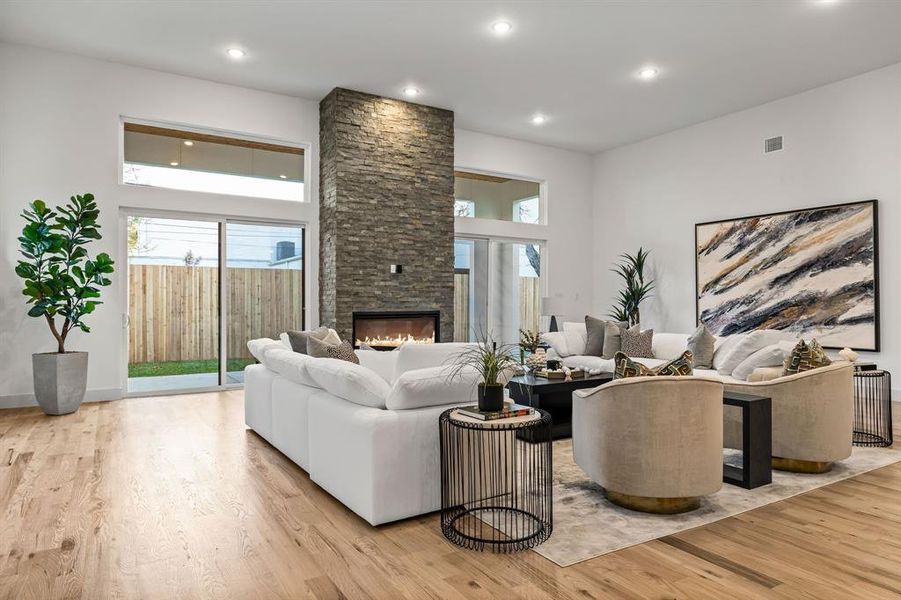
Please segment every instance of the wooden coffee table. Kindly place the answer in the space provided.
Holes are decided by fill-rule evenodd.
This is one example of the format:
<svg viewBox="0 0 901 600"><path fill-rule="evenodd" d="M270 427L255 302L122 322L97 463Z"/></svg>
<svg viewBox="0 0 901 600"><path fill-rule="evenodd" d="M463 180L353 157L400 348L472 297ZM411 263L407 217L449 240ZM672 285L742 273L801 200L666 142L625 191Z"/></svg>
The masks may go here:
<svg viewBox="0 0 901 600"><path fill-rule="evenodd" d="M553 422L551 433L553 439L570 438L572 434L572 392L579 389L592 388L605 384L613 379L613 373L602 373L594 376L575 378L569 382L563 379L549 379L535 376L531 374L512 377L507 386L512 400L517 403L545 410L551 415Z"/></svg>

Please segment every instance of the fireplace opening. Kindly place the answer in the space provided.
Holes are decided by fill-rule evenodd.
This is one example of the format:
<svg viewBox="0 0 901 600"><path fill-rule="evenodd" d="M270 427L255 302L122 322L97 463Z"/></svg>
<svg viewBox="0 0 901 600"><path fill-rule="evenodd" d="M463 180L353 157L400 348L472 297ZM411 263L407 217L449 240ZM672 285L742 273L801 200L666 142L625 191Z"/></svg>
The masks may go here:
<svg viewBox="0 0 901 600"><path fill-rule="evenodd" d="M392 350L406 343L425 344L435 343L439 339L440 315L439 311L370 311L370 312L353 312L352 334L355 348L360 348L365 345L377 350Z"/></svg>

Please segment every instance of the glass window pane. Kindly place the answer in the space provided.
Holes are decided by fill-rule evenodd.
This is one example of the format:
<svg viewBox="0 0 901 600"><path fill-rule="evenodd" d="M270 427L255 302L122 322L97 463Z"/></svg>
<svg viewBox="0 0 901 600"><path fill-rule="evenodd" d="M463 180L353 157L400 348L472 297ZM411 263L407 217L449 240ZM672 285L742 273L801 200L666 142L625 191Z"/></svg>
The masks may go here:
<svg viewBox="0 0 901 600"><path fill-rule="evenodd" d="M303 329L304 276L303 227L274 224L254 224L230 222L226 226L227 308L226 324L227 330L227 352L226 383L243 383L243 367L255 362L247 348L248 340L266 337L276 339L282 331Z"/></svg>
<svg viewBox="0 0 901 600"><path fill-rule="evenodd" d="M127 220L129 337L128 346L128 391L132 393L180 390L217 386L219 381L219 226L216 222L131 216Z"/></svg>
<svg viewBox="0 0 901 600"><path fill-rule="evenodd" d="M455 214L459 217L474 217L478 218L529 223L542 223L540 211L540 184L535 182L481 174L455 171Z"/></svg>
<svg viewBox="0 0 901 600"><path fill-rule="evenodd" d="M126 123L124 137L123 182L127 184L298 201L303 201L304 171L303 149L291 147L136 124Z"/></svg>
<svg viewBox="0 0 901 600"><path fill-rule="evenodd" d="M491 291L490 308L492 320L492 333L498 341L508 344L516 344L519 340L519 329L525 329L537 332L539 328L541 287L540 245L498 241L492 241L490 249L491 255L491 269L489 287Z"/></svg>

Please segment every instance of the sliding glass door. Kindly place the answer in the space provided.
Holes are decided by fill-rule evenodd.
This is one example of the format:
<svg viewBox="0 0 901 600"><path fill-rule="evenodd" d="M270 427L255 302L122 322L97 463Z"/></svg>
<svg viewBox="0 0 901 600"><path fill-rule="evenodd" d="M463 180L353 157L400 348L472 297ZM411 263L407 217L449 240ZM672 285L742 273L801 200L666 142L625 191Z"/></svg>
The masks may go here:
<svg viewBox="0 0 901 600"><path fill-rule="evenodd" d="M520 328L538 332L542 283L542 243L496 239L458 238L455 242L455 341L473 341L489 333L497 342L513 344L518 342Z"/></svg>
<svg viewBox="0 0 901 600"><path fill-rule="evenodd" d="M128 215L127 220L128 259L128 393L135 395L218 388L243 384L243 367L254 362L245 345L249 339L278 336L281 331L303 327L304 280L303 265L304 229L299 225L236 222L221 218L202 219L161 216Z"/></svg>

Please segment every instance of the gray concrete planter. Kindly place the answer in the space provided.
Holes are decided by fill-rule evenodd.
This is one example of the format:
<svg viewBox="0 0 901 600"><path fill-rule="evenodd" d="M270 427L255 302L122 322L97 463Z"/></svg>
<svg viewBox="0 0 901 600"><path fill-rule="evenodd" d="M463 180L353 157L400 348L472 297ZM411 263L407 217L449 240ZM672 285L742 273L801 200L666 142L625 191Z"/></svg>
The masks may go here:
<svg viewBox="0 0 901 600"><path fill-rule="evenodd" d="M36 400L47 415L62 415L76 412L85 397L88 361L88 352L67 352L65 353L49 353L33 354L33 377Z"/></svg>

